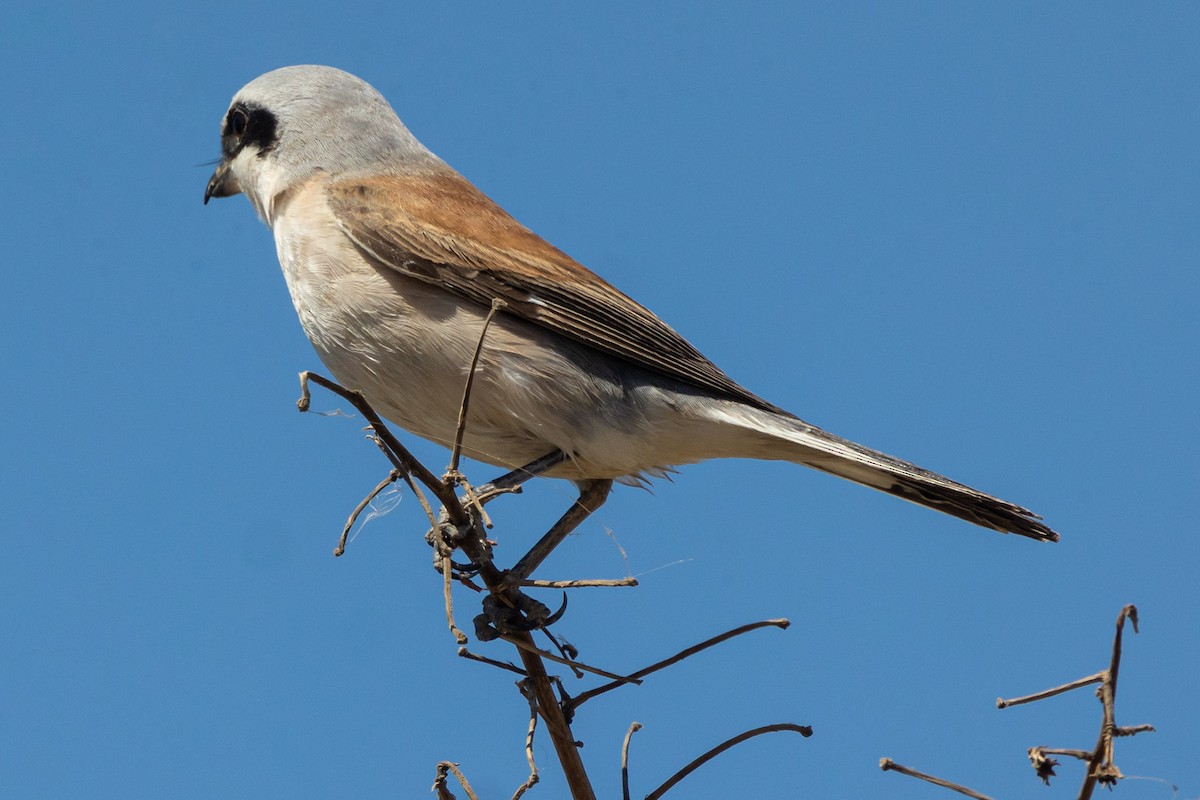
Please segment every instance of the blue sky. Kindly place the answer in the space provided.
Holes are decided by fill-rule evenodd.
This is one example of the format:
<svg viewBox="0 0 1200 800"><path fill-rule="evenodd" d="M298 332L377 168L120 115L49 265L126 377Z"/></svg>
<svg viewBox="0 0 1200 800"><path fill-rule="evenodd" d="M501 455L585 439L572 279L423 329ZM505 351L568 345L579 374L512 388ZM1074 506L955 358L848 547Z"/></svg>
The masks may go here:
<svg viewBox="0 0 1200 800"><path fill-rule="evenodd" d="M544 577L640 577L640 589L578 590L559 629L591 664L627 672L741 622L787 615L791 630L759 632L582 708L575 728L599 794L619 797L619 745L630 721L644 723L630 754L635 794L644 794L697 754L740 730L782 720L814 725L814 737L761 737L709 765L667 796L938 796L938 790L877 770L883 755L1001 796L1074 797L1081 768L1068 763L1050 791L1039 788L1023 754L1029 745L1091 747L1100 709L1088 691L1000 713L992 702L1087 675L1106 665L1114 617L1125 602L1140 606L1143 632L1127 641L1117 721L1155 724L1160 731L1118 743L1123 772L1162 779L1197 798L1200 537L1197 530L1198 259L1200 8L1193 4L757 4L752 11L687 4L506 7L499 4L235 4L198 6L52 4L6 12L0 35L8 189L2 195L6 286L0 297L4 376L0 513L7 543L0 565L0 794L13 797L425 797L439 759L457 760L483 796L507 798L524 777L525 706L507 674L455 658L414 499L367 525L340 560L329 555L347 513L387 470L353 419L296 414L296 372L319 366L294 317L268 234L242 198L201 206L222 114L235 90L262 72L291 63L327 63L355 72L381 89L416 135L521 220L657 312L748 388L832 431L899 455L1040 511L1065 537L1056 547L997 535L799 467L739 461L695 465L650 493L624 488L544 565ZM517 557L573 495L569 484L546 481L494 506L501 557ZM564 796L548 741L538 739L544 798ZM1164 783L1128 781L1121 797L1171 798ZM446 453L416 441L412 448L437 470ZM459 616L469 621L475 599L459 594ZM505 659L506 645L471 645Z"/></svg>

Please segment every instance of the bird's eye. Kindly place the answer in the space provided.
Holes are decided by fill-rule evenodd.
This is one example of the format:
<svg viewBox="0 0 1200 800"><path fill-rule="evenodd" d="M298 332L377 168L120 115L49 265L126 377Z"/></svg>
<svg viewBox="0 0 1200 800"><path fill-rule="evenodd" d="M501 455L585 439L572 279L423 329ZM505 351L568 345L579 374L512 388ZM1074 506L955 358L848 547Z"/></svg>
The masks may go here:
<svg viewBox="0 0 1200 800"><path fill-rule="evenodd" d="M244 134L248 120L247 114L241 108L234 108L229 113L227 124L227 132L238 138Z"/></svg>

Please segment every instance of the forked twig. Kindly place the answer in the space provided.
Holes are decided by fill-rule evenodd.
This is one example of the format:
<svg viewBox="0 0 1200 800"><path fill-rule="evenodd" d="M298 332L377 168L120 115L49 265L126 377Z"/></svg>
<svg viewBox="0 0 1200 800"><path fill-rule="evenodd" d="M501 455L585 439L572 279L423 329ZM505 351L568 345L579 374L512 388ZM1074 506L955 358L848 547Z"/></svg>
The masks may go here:
<svg viewBox="0 0 1200 800"><path fill-rule="evenodd" d="M727 640L760 628L769 626L787 630L791 622L785 618L780 618L747 624L731 630L692 646L670 657L631 674L623 681L613 681L582 693L570 700L568 704L572 712L588 700L630 682L636 681L640 683L640 679L674 664L684 659Z"/></svg>
<svg viewBox="0 0 1200 800"><path fill-rule="evenodd" d="M883 758L880 762L880 768L884 771L893 771L923 780L942 787L947 788L977 800L993 800L990 797L955 783L930 775L918 771L896 763L889 758Z"/></svg>
<svg viewBox="0 0 1200 800"><path fill-rule="evenodd" d="M460 784L471 800L479 800L469 783L456 764L448 761L441 761L437 765L436 777L431 790L437 793L437 800L454 800L454 796L446 785L448 773L452 771Z"/></svg>
<svg viewBox="0 0 1200 800"><path fill-rule="evenodd" d="M300 373L301 395L296 405L301 412L308 411L310 404L309 382L314 383L346 399L364 416L376 437L383 443L383 450L395 467L414 476L432 492L445 506L451 522L457 526L469 525L470 520L452 488L439 479L409 452L390 431L362 393L342 386L314 372L306 371Z"/></svg>
<svg viewBox="0 0 1200 800"><path fill-rule="evenodd" d="M333 554L337 558L344 554L349 534L362 511L386 488L400 478L402 473L399 469L393 468L387 477L376 486L355 508L350 515L345 525Z"/></svg>
<svg viewBox="0 0 1200 800"><path fill-rule="evenodd" d="M791 731L799 733L806 738L812 735L812 726L802 726L791 723L778 723L753 729L731 738L711 749L688 764L673 775L665 782L652 792L646 795L645 800L656 800L701 766L727 750L746 740L763 734L780 731Z"/></svg>
<svg viewBox="0 0 1200 800"><path fill-rule="evenodd" d="M1096 693L1103 706L1103 717L1097 742L1092 751L1039 747L1029 748L1030 759L1041 778L1046 782L1054 775L1053 768L1058 765L1054 760L1044 758L1048 755L1063 755L1087 761L1087 769L1077 800L1090 800L1097 782L1112 787L1124 777L1116 765L1114 755L1114 738L1155 730L1151 725L1117 726L1115 720L1115 700L1122 650L1123 629L1126 619L1130 621L1136 634L1138 626L1137 608L1133 605L1126 605L1118 615L1109 668L1103 671L1056 688L1031 695L1010 700L997 700L997 706L1001 708L1042 699L1095 683L1101 684Z"/></svg>
<svg viewBox="0 0 1200 800"><path fill-rule="evenodd" d="M302 411L307 411L310 404L309 381L330 390L352 403L369 423L385 454L395 467L412 475L429 489L440 501L450 522L459 532L453 543L463 551L478 571L478 575L490 593L510 604L512 582L493 563L490 550L480 530L462 505L455 491L453 481L439 480L399 442L360 392L348 389L315 373L307 372L300 373L301 396L296 405ZM527 632L504 637L515 644L541 716L544 720L573 798L577 800L594 800L595 796L565 714L537 649ZM553 453L533 463L540 469L545 469L564 458L563 454ZM435 519L434 528L440 527Z"/></svg>

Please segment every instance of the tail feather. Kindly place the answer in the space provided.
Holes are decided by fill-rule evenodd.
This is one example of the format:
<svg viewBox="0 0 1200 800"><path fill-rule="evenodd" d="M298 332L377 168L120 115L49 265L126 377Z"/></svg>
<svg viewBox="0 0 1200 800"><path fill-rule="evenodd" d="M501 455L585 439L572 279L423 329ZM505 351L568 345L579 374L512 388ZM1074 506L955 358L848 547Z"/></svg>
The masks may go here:
<svg viewBox="0 0 1200 800"><path fill-rule="evenodd" d="M957 482L913 464L834 435L792 416L768 411L753 410L754 420L741 419L741 424L764 436L752 456L800 463L865 485L999 532L1018 534L1042 541L1059 541L1059 535L1041 521L1041 517L1027 509Z"/></svg>

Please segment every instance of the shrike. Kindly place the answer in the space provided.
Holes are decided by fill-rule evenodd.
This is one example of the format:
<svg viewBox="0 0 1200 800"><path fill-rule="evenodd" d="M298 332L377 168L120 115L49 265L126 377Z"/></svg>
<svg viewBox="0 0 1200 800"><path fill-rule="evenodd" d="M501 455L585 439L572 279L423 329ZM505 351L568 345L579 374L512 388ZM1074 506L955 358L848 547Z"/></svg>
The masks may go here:
<svg viewBox="0 0 1200 800"><path fill-rule="evenodd" d="M655 315L522 225L414 138L376 89L346 72L324 66L293 66L265 73L238 91L221 123L222 159L207 185L204 199L244 194L274 234L279 260L300 321L320 357L340 383L360 391L381 414L419 436L447 445L453 441L464 383L493 298L507 304L488 328L472 391L463 453L488 463L515 469L558 451L564 456L546 475L574 480L583 490L612 482L638 483L682 465L712 458L755 458L804 464L998 531L1053 541L1059 537L1031 511L812 426L741 387Z"/></svg>

